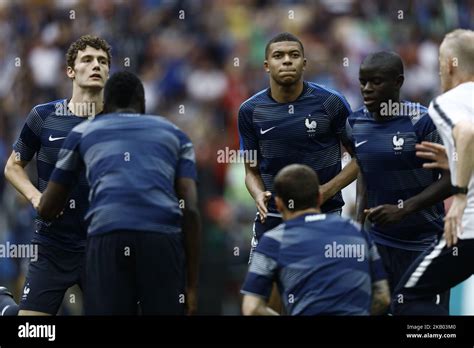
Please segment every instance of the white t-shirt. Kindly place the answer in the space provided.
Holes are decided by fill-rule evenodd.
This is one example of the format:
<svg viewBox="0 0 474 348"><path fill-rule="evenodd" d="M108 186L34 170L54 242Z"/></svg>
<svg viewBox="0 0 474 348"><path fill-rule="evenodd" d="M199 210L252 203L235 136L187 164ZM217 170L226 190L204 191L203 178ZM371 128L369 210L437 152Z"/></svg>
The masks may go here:
<svg viewBox="0 0 474 348"><path fill-rule="evenodd" d="M430 103L429 110L429 114L436 126L446 148L451 174L451 183L456 186L456 161L454 141L452 133L453 128L458 122L466 120L474 123L474 82L467 82L459 85L436 98ZM474 171L472 172L468 187L467 204L462 220L463 232L459 237L462 239L474 239Z"/></svg>

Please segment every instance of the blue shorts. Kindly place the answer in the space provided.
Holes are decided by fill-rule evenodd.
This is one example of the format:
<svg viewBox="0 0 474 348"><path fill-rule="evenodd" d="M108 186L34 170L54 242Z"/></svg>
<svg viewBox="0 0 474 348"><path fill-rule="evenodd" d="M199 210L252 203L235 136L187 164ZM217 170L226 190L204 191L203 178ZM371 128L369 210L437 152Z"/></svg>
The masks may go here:
<svg viewBox="0 0 474 348"><path fill-rule="evenodd" d="M43 312L53 315L56 315L62 303L66 291L71 287L77 284L83 289L85 274L85 253L68 251L49 245L35 244L38 248L38 255L35 261L31 260L28 269L22 294L20 300L19 309Z"/></svg>
<svg viewBox="0 0 474 348"><path fill-rule="evenodd" d="M86 273L87 286L85 290L85 315L135 315L140 313L144 315L183 315L185 298L185 258L182 234L122 230L89 237L87 241Z"/></svg>

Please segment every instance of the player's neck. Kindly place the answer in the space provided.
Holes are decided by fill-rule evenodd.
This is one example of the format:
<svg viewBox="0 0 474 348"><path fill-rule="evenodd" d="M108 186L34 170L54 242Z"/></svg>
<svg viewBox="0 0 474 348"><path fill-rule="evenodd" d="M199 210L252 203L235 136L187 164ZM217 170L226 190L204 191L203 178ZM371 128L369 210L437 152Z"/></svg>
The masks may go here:
<svg viewBox="0 0 474 348"><path fill-rule="evenodd" d="M318 208L310 208L306 209L297 211L291 211L287 210L283 212L282 211L283 220L288 220L293 219L306 214L320 214L321 212L322 211Z"/></svg>
<svg viewBox="0 0 474 348"><path fill-rule="evenodd" d="M453 77L452 86L452 88L451 89L456 87L464 83L470 82L474 82L474 75L472 76L464 76L458 75Z"/></svg>
<svg viewBox="0 0 474 348"><path fill-rule="evenodd" d="M75 115L81 117L85 117L94 116L102 112L103 108L103 90L91 89L77 89L73 87L73 94L70 101L68 105L69 110Z"/></svg>
<svg viewBox="0 0 474 348"><path fill-rule="evenodd" d="M304 84L303 79L294 84L285 86L283 85L277 84L274 80L270 79L270 90L272 98L279 103L287 103L295 101L302 93L304 88Z"/></svg>
<svg viewBox="0 0 474 348"><path fill-rule="evenodd" d="M390 108L396 104L400 104L401 102L398 94L397 96L389 100L382 103L380 107L378 111L376 111L372 112L372 115L375 120L379 122L385 121L391 119L397 115L392 113L392 109Z"/></svg>

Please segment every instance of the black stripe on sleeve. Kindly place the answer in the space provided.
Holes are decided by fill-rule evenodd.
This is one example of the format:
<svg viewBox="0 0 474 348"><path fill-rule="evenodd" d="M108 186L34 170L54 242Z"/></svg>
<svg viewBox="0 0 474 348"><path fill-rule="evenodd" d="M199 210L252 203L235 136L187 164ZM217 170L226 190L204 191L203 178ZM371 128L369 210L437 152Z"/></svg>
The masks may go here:
<svg viewBox="0 0 474 348"><path fill-rule="evenodd" d="M434 109L435 109L442 119L444 121L451 127L449 128L454 128L454 125L452 121L441 108L435 99L433 102Z"/></svg>

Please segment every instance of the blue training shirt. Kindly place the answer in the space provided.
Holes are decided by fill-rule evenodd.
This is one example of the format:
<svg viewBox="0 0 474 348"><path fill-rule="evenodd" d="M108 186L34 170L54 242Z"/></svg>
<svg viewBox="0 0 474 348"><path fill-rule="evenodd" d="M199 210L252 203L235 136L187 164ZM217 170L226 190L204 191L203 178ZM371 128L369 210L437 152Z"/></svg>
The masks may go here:
<svg viewBox="0 0 474 348"><path fill-rule="evenodd" d="M175 190L175 179L185 177L196 180L195 155L193 145L187 136L173 124L162 117L149 115L129 114L115 114L103 115L80 125L72 130L65 142L51 180L64 185L71 185L76 179L78 171L85 167L87 179L90 185L90 208L86 217L90 224L88 232L90 236L118 230L131 230L167 233L180 233L182 212Z"/></svg>
<svg viewBox="0 0 474 348"><path fill-rule="evenodd" d="M242 104L239 111L238 121L241 151L253 151L257 153L260 173L265 189L272 192L272 197L268 204L269 213L278 214L274 200L273 180L276 175L283 167L295 163L308 165L317 173L321 184L328 182L341 171L341 140L344 133L346 120L351 111L350 107L344 97L338 93L311 82L304 82L304 88L302 93L296 101L288 103L278 103L271 96L269 88L256 94ZM341 191L327 200L321 208L324 213L341 208L344 204Z"/></svg>
<svg viewBox="0 0 474 348"><path fill-rule="evenodd" d="M428 115L425 107L418 108L416 103L404 102L406 111L400 115L392 117L382 121L376 121L368 110L364 107L350 115L347 122L347 134L366 184L369 209L384 204L402 205L404 201L418 194L439 179L440 172L436 170L424 169L421 165L426 161L416 156L415 144L424 141L442 143L435 126ZM444 207L442 201L430 207L408 215L400 223L381 226L372 223L370 230L372 236L376 242L387 246L416 251L423 251L432 244L443 230Z"/></svg>
<svg viewBox="0 0 474 348"><path fill-rule="evenodd" d="M67 112L67 98L35 106L30 112L19 136L13 147L14 151L19 155L19 160L30 162L36 154L37 174L37 187L40 192L44 192L55 166L59 152L67 135L73 128L87 119L86 117L79 117ZM63 214L60 218L48 223L39 217L35 218L36 226L36 232L33 238L33 242L54 246L69 251L84 251L87 232L87 226L83 218L88 208L88 185L83 171L79 176L78 181L69 198Z"/></svg>
<svg viewBox="0 0 474 348"><path fill-rule="evenodd" d="M367 233L362 230L358 224L334 214L306 214L289 220L264 234L257 246L246 278L241 293L255 295L268 299L272 289L272 282L276 281L284 304L289 315L370 315L373 283L386 278L382 263L376 247Z"/></svg>

